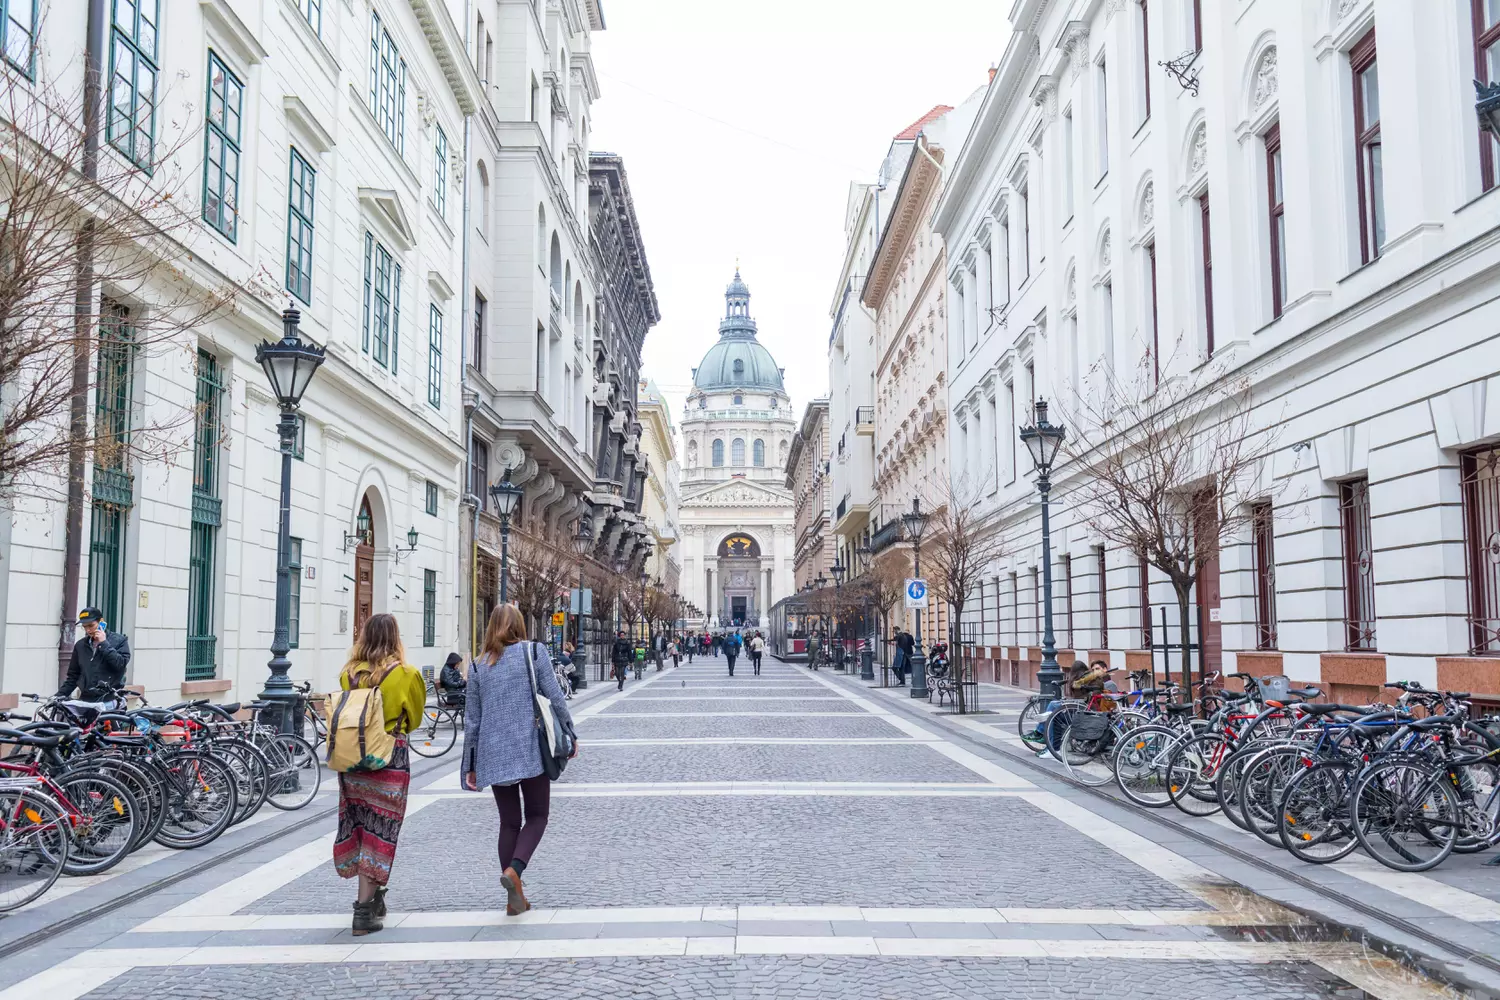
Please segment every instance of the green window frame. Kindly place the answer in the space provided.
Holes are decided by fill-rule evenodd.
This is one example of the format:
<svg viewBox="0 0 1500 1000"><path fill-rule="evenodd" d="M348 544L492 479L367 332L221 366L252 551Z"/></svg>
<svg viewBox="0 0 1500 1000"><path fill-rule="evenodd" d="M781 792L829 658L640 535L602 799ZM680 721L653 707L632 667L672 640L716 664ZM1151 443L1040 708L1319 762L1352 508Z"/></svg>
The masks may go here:
<svg viewBox="0 0 1500 1000"><path fill-rule="evenodd" d="M237 237L240 149L242 125L243 85L214 51L208 53L208 81L206 103L202 218L214 229L233 242Z"/></svg>
<svg viewBox="0 0 1500 1000"><path fill-rule="evenodd" d="M119 629L120 611L123 605L123 569L125 546L125 530L130 508L96 498L92 501L89 574L87 585L87 603L102 610L105 621L111 629Z"/></svg>
<svg viewBox="0 0 1500 1000"><path fill-rule="evenodd" d="M438 514L438 488L435 482L428 480L425 484L425 511L428 515L435 516Z"/></svg>
<svg viewBox="0 0 1500 1000"><path fill-rule="evenodd" d="M106 140L135 165L150 172L154 154L154 127L156 112L158 25L159 13L158 0L115 0L113 6L110 63L110 85L106 126Z"/></svg>
<svg viewBox="0 0 1500 1000"><path fill-rule="evenodd" d="M388 368L393 374L397 371L401 274L401 266L384 247L367 231L366 236L363 351L371 354L377 364Z"/></svg>
<svg viewBox="0 0 1500 1000"><path fill-rule="evenodd" d="M448 156L448 144L445 132L440 125L436 127L436 137L434 151L434 203L440 216L446 219L447 187L448 170L447 166Z"/></svg>
<svg viewBox="0 0 1500 1000"><path fill-rule="evenodd" d="M292 147L289 158L289 194L286 257L286 289L304 303L311 304L314 234L316 170Z"/></svg>
<svg viewBox="0 0 1500 1000"><path fill-rule="evenodd" d="M118 624L123 601L125 533L133 497L133 481L128 469L134 357L137 349L128 308L107 298L102 300L96 361L94 428L95 440L90 532L90 559L86 593L88 603L103 610L106 622Z"/></svg>
<svg viewBox="0 0 1500 1000"><path fill-rule="evenodd" d="M379 127L400 154L404 156L404 137L406 82L406 63L401 57L393 37L384 28L378 12L372 12L371 45L371 64L369 86L369 108Z"/></svg>
<svg viewBox="0 0 1500 1000"><path fill-rule="evenodd" d="M219 489L224 381L222 367L213 355L199 349L197 360L197 383L194 444L194 461L188 583L188 615L186 645L186 676L188 680L213 678L216 668L216 636L214 630L216 545L221 516Z"/></svg>
<svg viewBox="0 0 1500 1000"><path fill-rule="evenodd" d="M317 35L321 38L321 27L322 19L321 14L322 0L295 0L297 7Z"/></svg>
<svg viewBox="0 0 1500 1000"><path fill-rule="evenodd" d="M302 538L290 537L288 553L289 587L288 641L291 648L299 648L300 637L302 561Z"/></svg>
<svg viewBox="0 0 1500 1000"><path fill-rule="evenodd" d="M434 408L441 408L442 349L443 335L442 327L443 319L441 311L436 304L431 304L429 314L429 347L428 402Z"/></svg>
<svg viewBox="0 0 1500 1000"><path fill-rule="evenodd" d="M29 78L34 77L35 43L39 0L0 0L0 33L4 34L0 41L5 59Z"/></svg>
<svg viewBox="0 0 1500 1000"><path fill-rule="evenodd" d="M423 604L423 647L432 647L436 645L436 608L437 574L435 570L427 569L424 573Z"/></svg>

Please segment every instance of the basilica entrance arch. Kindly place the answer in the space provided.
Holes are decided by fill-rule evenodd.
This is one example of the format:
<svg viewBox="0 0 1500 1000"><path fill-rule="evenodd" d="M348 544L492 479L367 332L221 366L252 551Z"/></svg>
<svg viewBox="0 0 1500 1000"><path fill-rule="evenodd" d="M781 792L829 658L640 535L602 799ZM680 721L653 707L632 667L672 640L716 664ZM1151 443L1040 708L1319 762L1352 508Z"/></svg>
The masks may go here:
<svg viewBox="0 0 1500 1000"><path fill-rule="evenodd" d="M720 583L715 599L719 621L722 625L738 627L759 625L765 610L761 595L762 569L762 551L758 540L745 531L737 531L728 535L720 542L717 552L717 578Z"/></svg>

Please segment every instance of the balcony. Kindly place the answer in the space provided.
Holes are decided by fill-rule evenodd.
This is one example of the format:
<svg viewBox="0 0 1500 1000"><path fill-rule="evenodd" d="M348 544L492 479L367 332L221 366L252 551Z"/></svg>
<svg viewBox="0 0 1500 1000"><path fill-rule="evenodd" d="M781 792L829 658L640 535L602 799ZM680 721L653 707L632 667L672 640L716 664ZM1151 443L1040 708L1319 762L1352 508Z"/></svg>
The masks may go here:
<svg viewBox="0 0 1500 1000"><path fill-rule="evenodd" d="M871 555L878 553L902 540L902 521L898 518L887 523L874 533L870 543Z"/></svg>
<svg viewBox="0 0 1500 1000"><path fill-rule="evenodd" d="M874 437L875 408L871 406L858 406L856 410L856 434Z"/></svg>

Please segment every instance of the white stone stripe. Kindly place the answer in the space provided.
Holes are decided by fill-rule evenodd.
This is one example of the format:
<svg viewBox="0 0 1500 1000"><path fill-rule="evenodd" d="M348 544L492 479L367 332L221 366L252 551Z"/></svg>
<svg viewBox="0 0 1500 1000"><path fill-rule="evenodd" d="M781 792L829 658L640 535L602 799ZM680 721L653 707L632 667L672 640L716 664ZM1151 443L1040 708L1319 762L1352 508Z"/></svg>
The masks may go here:
<svg viewBox="0 0 1500 1000"><path fill-rule="evenodd" d="M121 962L128 957L123 952L114 958L115 964L104 964L77 966L65 964L43 971L0 991L0 1000L74 1000L103 986L130 970L131 964Z"/></svg>
<svg viewBox="0 0 1500 1000"><path fill-rule="evenodd" d="M641 690L658 682L669 674L657 673L649 676L640 681L631 681L624 690L591 700L576 711L569 710L574 722L591 717L617 703L630 697Z"/></svg>
<svg viewBox="0 0 1500 1000"><path fill-rule="evenodd" d="M588 747L605 745L636 746L691 745L773 745L796 746L872 746L895 745L924 746L939 742L938 740L920 740L908 737L828 737L808 738L786 737L681 737L677 738L607 738L589 739Z"/></svg>
<svg viewBox="0 0 1500 1000"><path fill-rule="evenodd" d="M1259 916L1223 911L1176 909L1129 910L1086 908L895 907L766 905L720 906L591 907L551 910L532 910L514 917L501 910L390 913L384 920L386 927L441 929L545 924L551 926L645 923L706 923L833 921L915 924L942 923L1148 926L1282 925L1301 921L1294 914ZM134 928L131 933L212 932L336 929L349 925L349 913L339 913L156 917Z"/></svg>
<svg viewBox="0 0 1500 1000"><path fill-rule="evenodd" d="M633 702L669 702L692 701L746 701L793 702L822 701L842 701L838 697L825 695L787 696L754 696L742 695L705 696L694 693L683 694L682 695L645 697L634 698Z"/></svg>
<svg viewBox="0 0 1500 1000"><path fill-rule="evenodd" d="M712 718L744 717L785 719L790 718L834 718L857 719L863 717L857 712L796 712L714 711L712 712L613 712L607 715L593 716L599 720L632 719Z"/></svg>
<svg viewBox="0 0 1500 1000"><path fill-rule="evenodd" d="M683 797L740 795L763 796L892 796L897 797L959 795L1015 795L1022 791L980 782L834 782L769 780L765 781L603 782L557 782L552 787L552 797L629 797L674 796ZM409 801L408 816L419 801L424 805L437 798L458 797L480 798L480 794L460 788L458 775L455 773L413 795ZM488 802L490 796L484 795L482 800Z"/></svg>
<svg viewBox="0 0 1500 1000"><path fill-rule="evenodd" d="M1140 959L1158 961L1223 961L1257 963L1354 957L1358 950L1352 945L1208 941L1156 941L997 939L891 938L868 936L758 936L610 938L222 946L159 948L97 949L79 954L57 968L75 971L109 970L115 976L122 967L162 967L390 963L614 957L683 957L704 955L836 956L1051 958L1075 960Z"/></svg>

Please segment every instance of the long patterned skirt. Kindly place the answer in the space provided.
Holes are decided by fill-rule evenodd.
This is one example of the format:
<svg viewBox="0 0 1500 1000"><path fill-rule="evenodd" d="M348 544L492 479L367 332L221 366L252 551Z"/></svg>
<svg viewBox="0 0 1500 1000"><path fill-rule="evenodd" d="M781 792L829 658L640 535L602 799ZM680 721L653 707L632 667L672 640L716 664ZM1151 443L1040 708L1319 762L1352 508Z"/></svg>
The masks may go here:
<svg viewBox="0 0 1500 1000"><path fill-rule="evenodd" d="M333 848L334 863L339 876L346 878L364 875L380 885L387 884L406 808L410 778L408 751L405 737L400 737L390 764L380 771L343 773L339 775L340 802L338 831Z"/></svg>

